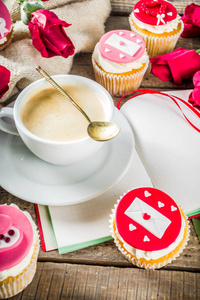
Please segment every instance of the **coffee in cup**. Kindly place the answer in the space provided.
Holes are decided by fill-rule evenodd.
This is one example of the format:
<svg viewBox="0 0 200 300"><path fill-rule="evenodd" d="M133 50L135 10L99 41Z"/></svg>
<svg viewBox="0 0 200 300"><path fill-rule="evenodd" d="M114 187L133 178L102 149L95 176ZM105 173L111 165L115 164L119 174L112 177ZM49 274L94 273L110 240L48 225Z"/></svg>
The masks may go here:
<svg viewBox="0 0 200 300"><path fill-rule="evenodd" d="M0 129L8 133L19 135L25 144L35 155L44 160L53 164L62 165L69 165L77 163L86 159L93 155L103 146L104 142L99 142L92 139L87 133L88 122L78 109L71 104L68 100L61 95L44 79L40 79L29 85L18 95L13 108L5 107L0 110ZM112 98L105 88L93 80L79 76L73 75L56 75L51 77L69 93L88 115L92 121L111 121L114 109L114 104ZM6 121L5 116L14 120L14 125Z"/></svg>
<svg viewBox="0 0 200 300"><path fill-rule="evenodd" d="M24 125L29 131L37 136L51 141L62 142L68 142L82 139L88 136L87 130L88 122L76 107L55 89L50 87L51 88L41 89L31 93L26 96L27 100L21 109L21 118ZM73 84L61 86L90 117L92 120L105 120L105 115L103 103L100 95L83 84L75 85L77 84Z"/></svg>

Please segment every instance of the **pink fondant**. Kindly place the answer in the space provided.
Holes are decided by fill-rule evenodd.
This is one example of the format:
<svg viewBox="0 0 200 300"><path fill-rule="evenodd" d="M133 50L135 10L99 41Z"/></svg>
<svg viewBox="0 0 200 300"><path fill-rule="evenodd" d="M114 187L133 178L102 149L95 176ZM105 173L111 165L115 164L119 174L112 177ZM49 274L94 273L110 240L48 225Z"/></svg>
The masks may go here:
<svg viewBox="0 0 200 300"><path fill-rule="evenodd" d="M133 8L133 13L136 18L142 22L146 23L146 24L158 26L166 24L170 22L176 18L177 14L176 8L170 3L166 1L162 0L141 0L137 2Z"/></svg>
<svg viewBox="0 0 200 300"><path fill-rule="evenodd" d="M6 24L5 23L5 27L8 31L4 33L4 37L10 32L12 25L11 17L9 12L5 4L0 0L0 18L4 19ZM0 39L2 38L0 34Z"/></svg>
<svg viewBox="0 0 200 300"><path fill-rule="evenodd" d="M8 232L12 225L12 221L10 217L6 215L0 214L0 234L6 234L4 233Z"/></svg>
<svg viewBox="0 0 200 300"><path fill-rule="evenodd" d="M108 32L101 37L99 44L99 49L102 56L107 59L114 62L122 64L130 63L136 61L144 54L145 50L145 44L143 40L139 35L135 34L134 35L131 31L125 30L115 30Z"/></svg>
<svg viewBox="0 0 200 300"><path fill-rule="evenodd" d="M173 199L163 192L157 189L151 188L139 188L131 191L126 194L121 200L118 205L116 212L116 225L120 235L128 244L137 249L148 251L162 250L162 249L166 248L174 242L180 232L181 228L182 221L180 211L177 205L173 200ZM164 232L163 236L159 238L137 222L135 221L125 213L130 206L134 201L138 201L138 199L143 201L165 217L169 219L169 224ZM147 218L145 222L154 222L153 216L150 215L149 211L143 211ZM147 191L152 195L145 198L145 191ZM165 206L159 207L158 205L159 200ZM133 213L140 213L140 206ZM134 230L130 230L130 228L137 228ZM176 210L170 208L173 206Z"/></svg>
<svg viewBox="0 0 200 300"><path fill-rule="evenodd" d="M0 205L0 215L5 217L3 221L7 220L7 217L11 219L11 225L8 229L7 227L7 233L11 227L13 227L17 228L20 232L20 236L16 243L9 247L4 248L0 248L0 271L3 271L9 269L13 267L22 261L28 253L33 242L33 231L32 226L30 222L23 212L15 207L7 205ZM4 225L2 225L2 228L4 228Z"/></svg>

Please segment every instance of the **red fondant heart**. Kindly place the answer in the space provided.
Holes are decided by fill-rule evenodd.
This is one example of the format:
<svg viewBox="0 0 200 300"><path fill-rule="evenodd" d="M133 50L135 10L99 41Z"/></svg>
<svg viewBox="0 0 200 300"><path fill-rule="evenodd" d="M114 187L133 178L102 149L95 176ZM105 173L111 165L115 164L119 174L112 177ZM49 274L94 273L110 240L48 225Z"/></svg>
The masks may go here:
<svg viewBox="0 0 200 300"><path fill-rule="evenodd" d="M151 217L149 214L145 213L144 212L143 219L145 220L149 220Z"/></svg>

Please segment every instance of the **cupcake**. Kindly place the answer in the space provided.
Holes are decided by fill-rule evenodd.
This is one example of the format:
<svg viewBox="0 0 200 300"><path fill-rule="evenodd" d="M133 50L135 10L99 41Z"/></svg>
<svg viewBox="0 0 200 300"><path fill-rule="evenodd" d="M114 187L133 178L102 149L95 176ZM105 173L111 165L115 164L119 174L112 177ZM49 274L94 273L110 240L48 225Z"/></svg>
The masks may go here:
<svg viewBox="0 0 200 300"><path fill-rule="evenodd" d="M16 205L0 205L0 299L11 297L17 294L27 287L27 286L32 280L36 271L36 266L39 249L39 238L36 226L29 213L21 211Z"/></svg>
<svg viewBox="0 0 200 300"><path fill-rule="evenodd" d="M149 56L152 57L158 56L173 51L178 39L182 32L184 27L183 23L180 17L177 13L176 8L170 3L166 1L162 0L139 0L135 5L132 12L129 17L129 21L130 25L132 31L140 35L144 39Z"/></svg>
<svg viewBox="0 0 200 300"><path fill-rule="evenodd" d="M10 43L12 36L13 29L12 24L11 17L9 12L7 8L4 3L0 0L0 50L2 50Z"/></svg>
<svg viewBox="0 0 200 300"><path fill-rule="evenodd" d="M146 70L149 62L149 58L146 51L145 44L142 38L138 35L128 30L114 30L104 34L100 40L95 47L92 57L92 62L96 81L104 87L111 95L116 96L121 96L131 91L138 89L140 85Z"/></svg>
<svg viewBox="0 0 200 300"><path fill-rule="evenodd" d="M187 243L189 234L189 227L187 219L182 209L166 194L160 190L148 187L146 188L138 188L130 191L122 197L115 206L110 219L112 235L117 246L126 259L139 267L147 269L154 269L162 267L176 258L184 248Z"/></svg>

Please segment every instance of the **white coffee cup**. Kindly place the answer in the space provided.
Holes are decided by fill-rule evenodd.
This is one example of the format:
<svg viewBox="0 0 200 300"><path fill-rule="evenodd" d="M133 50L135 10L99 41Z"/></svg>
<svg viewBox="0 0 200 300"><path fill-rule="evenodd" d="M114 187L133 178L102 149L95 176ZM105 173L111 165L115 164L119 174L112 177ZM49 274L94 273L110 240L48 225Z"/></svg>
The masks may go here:
<svg viewBox="0 0 200 300"><path fill-rule="evenodd" d="M50 85L45 79L41 79L36 81L28 86L18 95L13 108L7 107L2 108L0 112L0 129L5 132L16 135L20 135L20 136L27 147L38 157L50 163L60 165L69 165L77 163L86 159L92 155L103 146L104 142L99 142L94 140L88 136L84 138L72 141L66 141L62 142L58 141L53 141L42 138L30 132L24 125L21 118L21 111L22 107L27 100L27 95L37 89L45 88ZM100 96L104 108L105 116L105 121L111 121L113 115L114 107L113 99L107 91L101 85L90 79L74 75L56 75L51 77L59 84L62 85L65 83L70 84L70 83L85 84L90 89L91 89ZM14 125L7 121L5 116L14 120ZM100 119L95 121L101 121Z"/></svg>

